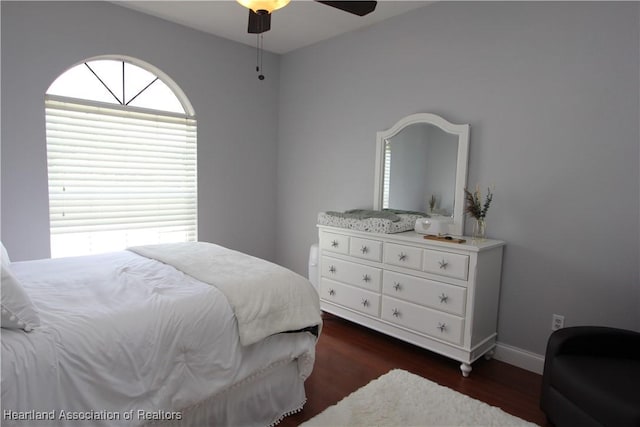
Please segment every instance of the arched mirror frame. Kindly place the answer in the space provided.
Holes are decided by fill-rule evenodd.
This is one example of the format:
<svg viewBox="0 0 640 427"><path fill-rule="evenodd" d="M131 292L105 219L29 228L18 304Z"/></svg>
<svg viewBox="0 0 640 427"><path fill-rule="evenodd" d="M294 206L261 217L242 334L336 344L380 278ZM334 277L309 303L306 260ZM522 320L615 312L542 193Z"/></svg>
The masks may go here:
<svg viewBox="0 0 640 427"><path fill-rule="evenodd" d="M450 233L456 235L463 235L464 229L464 189L466 188L469 144L469 136L470 126L466 124L454 124L437 115L429 113L417 113L403 118L389 129L377 132L376 159L374 181L374 209L378 210L382 209L384 177L385 153L385 142L396 135L408 126L415 124L429 124L439 127L442 131L458 136L458 148L457 153L453 221L449 228Z"/></svg>

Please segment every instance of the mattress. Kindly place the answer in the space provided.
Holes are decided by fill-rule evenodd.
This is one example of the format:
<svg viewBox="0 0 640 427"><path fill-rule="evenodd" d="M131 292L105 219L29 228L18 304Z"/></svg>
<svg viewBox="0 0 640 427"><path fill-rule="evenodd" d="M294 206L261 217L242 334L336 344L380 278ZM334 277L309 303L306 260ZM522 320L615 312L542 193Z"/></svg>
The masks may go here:
<svg viewBox="0 0 640 427"><path fill-rule="evenodd" d="M165 264L125 251L103 255L12 263L11 268L29 294L40 316L41 326L30 332L2 329L2 360L1 401L4 426L126 426L156 423L182 424L183 419L193 419L200 405L226 401L224 397L271 375L284 382L279 373L286 365L298 380L298 387L312 371L316 336L306 332L273 335L252 345L241 346L235 316L224 295L214 287L199 281ZM242 409L248 419L257 419L248 407Z"/></svg>
<svg viewBox="0 0 640 427"><path fill-rule="evenodd" d="M367 218L363 219L347 218L331 215L321 211L318 215L318 224L323 225L349 229L359 231L383 233L398 233L413 230L417 219L425 217L424 215L410 214L396 214L400 218L397 222L384 218Z"/></svg>

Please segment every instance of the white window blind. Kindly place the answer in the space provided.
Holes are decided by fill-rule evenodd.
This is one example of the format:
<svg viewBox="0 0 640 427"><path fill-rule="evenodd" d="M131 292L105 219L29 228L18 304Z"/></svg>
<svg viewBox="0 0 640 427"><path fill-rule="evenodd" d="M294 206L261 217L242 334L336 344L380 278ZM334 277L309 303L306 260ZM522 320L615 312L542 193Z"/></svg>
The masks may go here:
<svg viewBox="0 0 640 427"><path fill-rule="evenodd" d="M193 118L161 112L157 114L113 106L106 106L48 96L45 102L52 258L120 250L132 245L182 241L195 241L197 237L197 179L196 122Z"/></svg>
<svg viewBox="0 0 640 427"><path fill-rule="evenodd" d="M383 202L382 209L389 209L390 180L391 158L391 144L389 141L385 141L384 150L384 165L383 188Z"/></svg>

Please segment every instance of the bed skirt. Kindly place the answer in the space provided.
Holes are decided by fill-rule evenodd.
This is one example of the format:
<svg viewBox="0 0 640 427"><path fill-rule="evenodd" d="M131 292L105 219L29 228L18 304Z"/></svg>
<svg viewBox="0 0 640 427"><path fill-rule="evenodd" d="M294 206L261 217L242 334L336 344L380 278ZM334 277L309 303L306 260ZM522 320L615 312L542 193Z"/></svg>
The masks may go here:
<svg viewBox="0 0 640 427"><path fill-rule="evenodd" d="M182 411L182 419L151 423L148 425L167 427L237 426L256 427L274 426L287 416L300 411L306 401L303 376L299 372L298 361L294 359L285 363L281 363L264 373L256 375L233 385L221 392L193 406Z"/></svg>

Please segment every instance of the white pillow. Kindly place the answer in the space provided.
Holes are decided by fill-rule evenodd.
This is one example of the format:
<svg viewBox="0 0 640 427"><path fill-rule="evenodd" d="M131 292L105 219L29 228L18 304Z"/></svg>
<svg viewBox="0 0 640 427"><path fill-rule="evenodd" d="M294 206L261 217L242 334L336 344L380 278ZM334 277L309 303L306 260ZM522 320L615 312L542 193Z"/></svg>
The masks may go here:
<svg viewBox="0 0 640 427"><path fill-rule="evenodd" d="M28 333L35 327L40 325L40 320L37 312L25 290L12 273L10 269L10 261L6 250L0 242L2 259L1 263L0 292L1 296L1 315L0 324L2 328L13 329L22 329Z"/></svg>
<svg viewBox="0 0 640 427"><path fill-rule="evenodd" d="M10 261L11 262L6 249L2 243L3 242L0 242L1 250L1 259L2 265L6 265L6 266L10 265Z"/></svg>

